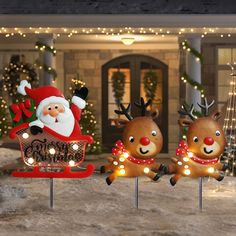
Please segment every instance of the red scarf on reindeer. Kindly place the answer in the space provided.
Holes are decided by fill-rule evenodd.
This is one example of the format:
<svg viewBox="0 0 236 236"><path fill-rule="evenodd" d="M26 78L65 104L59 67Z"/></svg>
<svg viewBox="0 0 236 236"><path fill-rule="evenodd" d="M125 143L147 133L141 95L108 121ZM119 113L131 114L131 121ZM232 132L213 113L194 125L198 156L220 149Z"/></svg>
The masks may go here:
<svg viewBox="0 0 236 236"><path fill-rule="evenodd" d="M200 164L206 165L209 164L214 164L218 162L218 158L210 159L211 160L207 159L202 159L198 157L193 155L193 156L190 157L188 154L191 153L189 150L187 143L183 140L182 139L179 143L179 147L176 150L176 154L177 156L184 155L188 155L189 158L194 161Z"/></svg>
<svg viewBox="0 0 236 236"><path fill-rule="evenodd" d="M124 145L121 140L117 140L119 141L116 141L115 146L112 150L112 155L114 156L123 154L127 154L127 159L132 162L136 164L153 164L155 160L154 158L145 159L141 159L135 158L129 155L128 150L127 152L124 146Z"/></svg>

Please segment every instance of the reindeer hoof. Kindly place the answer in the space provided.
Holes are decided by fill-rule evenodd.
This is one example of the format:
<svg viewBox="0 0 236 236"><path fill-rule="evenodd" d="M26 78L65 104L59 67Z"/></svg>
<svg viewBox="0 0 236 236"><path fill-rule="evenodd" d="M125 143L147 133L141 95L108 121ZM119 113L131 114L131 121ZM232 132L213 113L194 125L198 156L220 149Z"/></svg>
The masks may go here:
<svg viewBox="0 0 236 236"><path fill-rule="evenodd" d="M220 173L220 175L217 179L217 181L222 181L224 178L224 173Z"/></svg>
<svg viewBox="0 0 236 236"><path fill-rule="evenodd" d="M112 183L112 182L109 178L108 176L106 179L106 181L107 185L111 185Z"/></svg>
<svg viewBox="0 0 236 236"><path fill-rule="evenodd" d="M106 172L105 170L105 166L101 166L100 169L100 173L102 174Z"/></svg>
<svg viewBox="0 0 236 236"><path fill-rule="evenodd" d="M228 168L229 167L228 164L224 163L222 170L222 171L226 171Z"/></svg>
<svg viewBox="0 0 236 236"><path fill-rule="evenodd" d="M167 166L163 164L161 164L159 170L160 171L164 173L164 174L168 174L169 173L169 169L168 166Z"/></svg>
<svg viewBox="0 0 236 236"><path fill-rule="evenodd" d="M159 180L160 176L161 175L157 174L156 175L153 179L153 181L155 181Z"/></svg>
<svg viewBox="0 0 236 236"><path fill-rule="evenodd" d="M171 178L170 179L170 183L173 187L174 185L175 187L176 181L173 177Z"/></svg>

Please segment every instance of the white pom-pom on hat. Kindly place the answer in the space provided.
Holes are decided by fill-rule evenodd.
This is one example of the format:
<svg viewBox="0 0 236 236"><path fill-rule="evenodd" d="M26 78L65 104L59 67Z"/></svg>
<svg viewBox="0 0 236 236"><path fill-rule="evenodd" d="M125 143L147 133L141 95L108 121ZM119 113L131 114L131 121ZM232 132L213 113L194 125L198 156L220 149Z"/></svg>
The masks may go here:
<svg viewBox="0 0 236 236"><path fill-rule="evenodd" d="M23 95L26 95L25 87L29 88L30 90L31 88L31 84L26 80L22 80L20 83L20 84L17 89L17 92Z"/></svg>

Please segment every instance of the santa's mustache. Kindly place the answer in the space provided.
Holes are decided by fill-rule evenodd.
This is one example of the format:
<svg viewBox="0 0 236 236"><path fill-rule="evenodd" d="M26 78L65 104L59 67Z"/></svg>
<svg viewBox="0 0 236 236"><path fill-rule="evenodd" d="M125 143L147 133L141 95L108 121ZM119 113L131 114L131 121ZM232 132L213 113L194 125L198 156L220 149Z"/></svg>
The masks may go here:
<svg viewBox="0 0 236 236"><path fill-rule="evenodd" d="M44 123L47 124L51 124L56 123L56 119L58 123L65 123L65 122L73 117L73 115L70 109L66 108L64 112L63 113L59 113L57 117L53 117L48 114L49 115L45 115L41 114L42 115L38 118Z"/></svg>

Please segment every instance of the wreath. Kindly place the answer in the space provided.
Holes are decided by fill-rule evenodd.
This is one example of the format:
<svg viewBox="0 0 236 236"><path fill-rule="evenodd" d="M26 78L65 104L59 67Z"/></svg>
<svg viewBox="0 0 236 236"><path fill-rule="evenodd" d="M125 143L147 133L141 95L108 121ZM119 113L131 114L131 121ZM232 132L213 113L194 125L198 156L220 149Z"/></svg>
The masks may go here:
<svg viewBox="0 0 236 236"><path fill-rule="evenodd" d="M146 72L143 78L144 88L146 98L149 99L154 100L157 87L158 83L158 77L156 72L152 71L147 71L149 72Z"/></svg>
<svg viewBox="0 0 236 236"><path fill-rule="evenodd" d="M22 74L26 75L26 78L30 84L36 83L38 81L38 77L34 65L33 65L29 63L17 62L13 63L11 62L8 67L5 68L3 74L3 86L4 90L8 92L9 95L13 97L13 99L17 97L17 87L20 83L20 74Z"/></svg>
<svg viewBox="0 0 236 236"><path fill-rule="evenodd" d="M125 91L125 75L124 73L120 71L115 71L117 72L113 72L112 77L112 87L113 93L115 100L115 101L117 105L122 101Z"/></svg>

